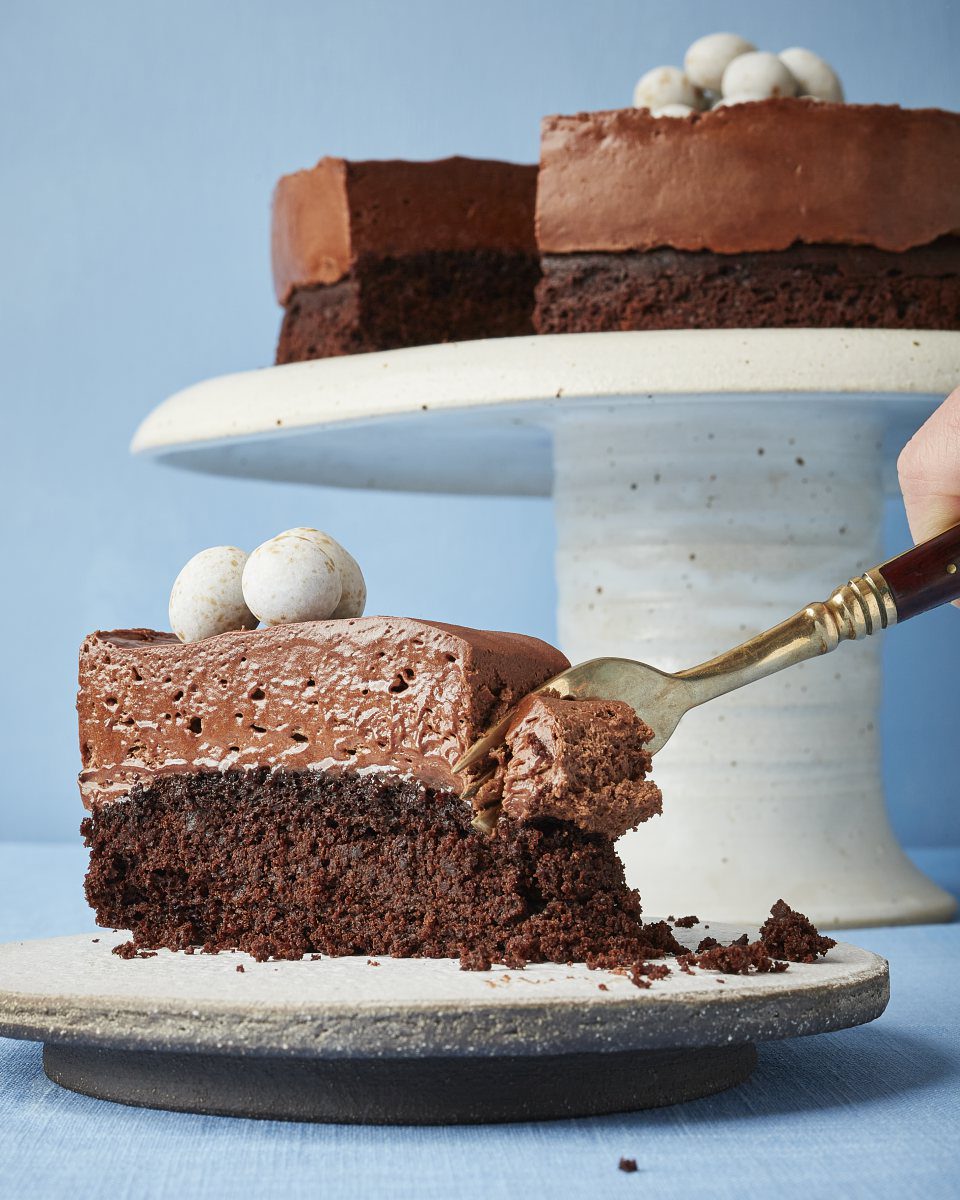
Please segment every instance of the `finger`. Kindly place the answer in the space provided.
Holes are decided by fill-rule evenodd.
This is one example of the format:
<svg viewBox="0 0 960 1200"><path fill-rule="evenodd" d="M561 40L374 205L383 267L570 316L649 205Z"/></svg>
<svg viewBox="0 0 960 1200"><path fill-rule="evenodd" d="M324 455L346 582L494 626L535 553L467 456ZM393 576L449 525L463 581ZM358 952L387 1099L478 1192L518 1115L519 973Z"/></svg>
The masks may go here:
<svg viewBox="0 0 960 1200"><path fill-rule="evenodd" d="M898 473L911 533L917 544L960 522L960 386L951 394L905 446L898 459Z"/></svg>

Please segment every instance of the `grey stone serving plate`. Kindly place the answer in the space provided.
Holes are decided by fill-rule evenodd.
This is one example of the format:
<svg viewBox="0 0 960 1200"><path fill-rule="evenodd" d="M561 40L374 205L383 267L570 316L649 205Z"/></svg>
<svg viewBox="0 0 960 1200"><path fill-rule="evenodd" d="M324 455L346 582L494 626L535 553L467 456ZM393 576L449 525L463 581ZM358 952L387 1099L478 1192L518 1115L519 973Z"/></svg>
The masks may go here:
<svg viewBox="0 0 960 1200"><path fill-rule="evenodd" d="M883 1012L889 997L888 963L873 954L842 942L817 964L793 964L783 974L740 977L707 972L679 973L640 990L623 976L578 965L534 964L522 970L460 971L456 961L347 958L258 963L245 954L189 955L161 951L154 957L124 961L110 952L126 935L108 933L0 944L0 1036L43 1041L45 1073L64 1088L128 1104L215 1114L310 1121L429 1124L558 1118L639 1109L697 1098L743 1082L755 1067L757 1042L831 1031L872 1021ZM675 931L685 944L695 947L709 926ZM742 931L714 924L709 933L725 942Z"/></svg>

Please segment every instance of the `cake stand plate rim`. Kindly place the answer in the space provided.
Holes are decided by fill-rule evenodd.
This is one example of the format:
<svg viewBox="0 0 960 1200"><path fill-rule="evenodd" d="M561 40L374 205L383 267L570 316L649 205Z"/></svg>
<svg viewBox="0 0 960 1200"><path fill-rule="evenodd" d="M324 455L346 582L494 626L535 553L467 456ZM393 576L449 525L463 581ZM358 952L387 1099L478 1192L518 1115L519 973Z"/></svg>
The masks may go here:
<svg viewBox="0 0 960 1200"><path fill-rule="evenodd" d="M325 1058L507 1056L687 1048L773 1040L846 1028L873 1020L882 1013L889 997L889 967L883 958L845 943L815 965L794 964L781 975L737 977L704 972L690 978L677 971L643 992L622 976L547 963L521 971L459 972L453 960L380 960L376 971L363 958L256 964L247 955L186 956L163 952L145 961L123 962L111 954L109 937L97 943L83 935L0 945L0 1036L108 1048ZM336 1000L317 1000L316 984L347 989ZM724 941L739 931L712 925ZM694 927L686 941L695 946L704 929ZM399 1002L390 998L394 990L406 996Z"/></svg>
<svg viewBox="0 0 960 1200"><path fill-rule="evenodd" d="M142 421L132 441L132 451L170 465L207 473L314 483L341 487L517 495L549 495L552 482L552 432L559 422L598 414L612 402L629 406L706 403L714 407L741 403L842 410L873 404L887 421L916 422L953 386L960 353L960 332L885 330L687 330L543 335L417 347L261 368L206 380L169 397Z"/></svg>

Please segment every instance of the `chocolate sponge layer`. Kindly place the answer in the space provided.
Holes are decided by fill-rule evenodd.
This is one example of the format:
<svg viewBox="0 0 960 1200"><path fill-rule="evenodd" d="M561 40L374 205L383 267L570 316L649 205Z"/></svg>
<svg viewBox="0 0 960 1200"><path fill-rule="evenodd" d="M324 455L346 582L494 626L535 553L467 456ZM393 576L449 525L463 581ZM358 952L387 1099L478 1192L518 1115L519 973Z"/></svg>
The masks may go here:
<svg viewBox="0 0 960 1200"><path fill-rule="evenodd" d="M334 356L455 341L533 334L534 291L541 273L536 255L479 249L467 251L429 251L402 257L364 257L340 282L297 287L286 305L276 356L277 364Z"/></svg>
<svg viewBox="0 0 960 1200"><path fill-rule="evenodd" d="M471 809L458 797L394 775L254 770L161 775L148 786L136 785L125 800L99 806L81 825L91 856L85 891L101 926L132 929L136 948L238 948L259 957L298 958L307 953L455 957L474 967L504 962L588 960L597 955L629 962L658 952L655 934L642 928L639 895L626 886L622 866L609 839L551 819L521 823L504 816L491 836L471 828Z"/></svg>
<svg viewBox="0 0 960 1200"><path fill-rule="evenodd" d="M812 327L850 327L960 329L960 238L944 237L930 245L898 253L856 246L798 245L782 251L722 254L705 251L690 252L664 248L644 252L548 254L543 260L543 278L538 287L535 321L538 333L701 328Z"/></svg>

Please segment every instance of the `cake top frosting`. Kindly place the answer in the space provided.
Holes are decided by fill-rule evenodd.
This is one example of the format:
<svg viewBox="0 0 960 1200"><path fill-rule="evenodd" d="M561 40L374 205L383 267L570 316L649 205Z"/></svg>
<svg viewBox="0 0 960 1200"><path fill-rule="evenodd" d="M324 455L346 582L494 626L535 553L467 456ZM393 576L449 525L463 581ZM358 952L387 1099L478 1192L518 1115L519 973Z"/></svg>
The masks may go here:
<svg viewBox="0 0 960 1200"><path fill-rule="evenodd" d="M394 160L357 162L326 156L315 167L281 177L273 196L272 259L276 296L285 305L295 287L334 283L346 276L359 257L366 255L393 257L435 251L495 250L534 254L533 215L536 184L536 166L457 157L427 162Z"/></svg>
<svg viewBox="0 0 960 1200"><path fill-rule="evenodd" d="M537 205L537 240L542 254L643 251L663 246L679 250L730 253L782 250L797 242L860 245L900 252L960 231L960 115L935 109L908 110L895 106L840 104L790 98L744 103L679 117L657 116L642 108L546 117L543 123Z"/></svg>
<svg viewBox="0 0 960 1200"><path fill-rule="evenodd" d="M133 783L165 771L220 770L258 766L323 769L328 767L387 768L421 774L437 785L460 790L449 769L473 739L527 693L569 665L563 654L540 640L518 634L483 631L405 618L368 617L289 624L260 630L230 632L184 644L171 635L143 629L99 632L86 637L80 652L78 708L82 763L80 788L87 807L125 794Z"/></svg>

